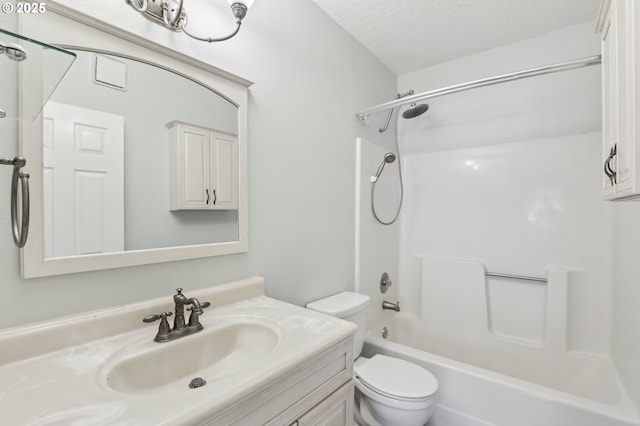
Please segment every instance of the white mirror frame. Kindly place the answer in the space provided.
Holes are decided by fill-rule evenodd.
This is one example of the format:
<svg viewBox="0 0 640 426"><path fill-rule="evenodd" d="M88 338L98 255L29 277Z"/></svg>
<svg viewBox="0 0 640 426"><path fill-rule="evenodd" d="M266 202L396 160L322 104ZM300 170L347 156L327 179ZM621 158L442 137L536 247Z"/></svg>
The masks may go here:
<svg viewBox="0 0 640 426"><path fill-rule="evenodd" d="M20 152L28 160L24 170L30 174L31 196L31 220L27 244L21 251L21 266L23 278L29 278L107 269L248 252L247 130L247 116L248 88L252 83L207 64L73 11L49 1L46 15L37 20L20 16L20 32L26 36L59 46L75 46L120 53L178 72L204 84L236 105L238 109L238 240L218 243L53 258L45 258L42 172L43 166L42 133L42 113L34 121L20 120ZM29 57L24 63L20 77L20 93L26 90L34 90L34 82L41 81L38 57ZM78 46L80 40L83 46Z"/></svg>

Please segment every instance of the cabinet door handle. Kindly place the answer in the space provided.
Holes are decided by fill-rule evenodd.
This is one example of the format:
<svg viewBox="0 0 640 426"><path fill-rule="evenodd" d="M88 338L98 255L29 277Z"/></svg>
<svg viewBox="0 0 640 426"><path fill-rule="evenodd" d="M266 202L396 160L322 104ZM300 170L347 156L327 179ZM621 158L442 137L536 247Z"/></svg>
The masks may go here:
<svg viewBox="0 0 640 426"><path fill-rule="evenodd" d="M617 144L618 143L614 144L610 151L610 154L605 164L605 168L609 171L609 178L612 185L616 184L617 182L617 172L613 170L611 166L611 162L613 159L617 154Z"/></svg>
<svg viewBox="0 0 640 426"><path fill-rule="evenodd" d="M607 158L604 163L604 171L609 179L612 186L616 183L616 172L612 169L610 164L613 157L617 152L617 144L613 144L615 145L611 148L609 156Z"/></svg>
<svg viewBox="0 0 640 426"><path fill-rule="evenodd" d="M613 184L613 176L611 171L610 170L609 161L610 163L611 157L611 152L608 157L605 159L604 164L604 171L607 177L608 177L611 184L612 186Z"/></svg>
<svg viewBox="0 0 640 426"><path fill-rule="evenodd" d="M206 204L208 205L210 200L209 191L208 189L204 190L206 191Z"/></svg>
<svg viewBox="0 0 640 426"><path fill-rule="evenodd" d="M213 191L213 205L215 205L217 200L217 196L215 188Z"/></svg>
<svg viewBox="0 0 640 426"><path fill-rule="evenodd" d="M613 185L613 182L611 182L611 173L609 170L609 161L611 158L611 154L609 154L609 155L604 161L604 173L609 179L609 183L610 181Z"/></svg>

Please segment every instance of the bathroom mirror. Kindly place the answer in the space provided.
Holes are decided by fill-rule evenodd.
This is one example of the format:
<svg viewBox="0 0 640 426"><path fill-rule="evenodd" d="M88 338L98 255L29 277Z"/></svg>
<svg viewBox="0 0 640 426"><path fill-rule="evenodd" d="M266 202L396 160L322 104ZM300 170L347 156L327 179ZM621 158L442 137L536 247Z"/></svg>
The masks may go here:
<svg viewBox="0 0 640 426"><path fill-rule="evenodd" d="M21 126L21 150L31 177L32 212L30 240L22 252L22 272L26 278L220 255L247 251L246 137L247 81L225 73L209 65L159 47L149 48L85 25L76 18L70 19L52 12L43 20L22 19L22 32L75 52L78 58L34 122L24 121ZM237 137L238 209L213 211L172 211L169 207L170 134L167 125L175 120L222 132ZM25 81L39 81L43 66L34 61L21 71L21 93L31 93L39 88ZM85 46L78 46L77 34L86 34Z"/></svg>

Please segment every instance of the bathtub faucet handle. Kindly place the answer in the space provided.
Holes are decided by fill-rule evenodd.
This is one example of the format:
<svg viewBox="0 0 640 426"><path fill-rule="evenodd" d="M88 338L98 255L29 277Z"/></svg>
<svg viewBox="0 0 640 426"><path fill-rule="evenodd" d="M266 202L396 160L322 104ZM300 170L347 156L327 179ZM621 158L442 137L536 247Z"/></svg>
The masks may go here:
<svg viewBox="0 0 640 426"><path fill-rule="evenodd" d="M392 281L391 281L387 272L383 272L383 273L380 279L380 289L381 293L385 293L392 284Z"/></svg>
<svg viewBox="0 0 640 426"><path fill-rule="evenodd" d="M383 301L382 304L382 309L385 310L393 310L397 312L401 311L400 310L399 302L393 303L385 301Z"/></svg>

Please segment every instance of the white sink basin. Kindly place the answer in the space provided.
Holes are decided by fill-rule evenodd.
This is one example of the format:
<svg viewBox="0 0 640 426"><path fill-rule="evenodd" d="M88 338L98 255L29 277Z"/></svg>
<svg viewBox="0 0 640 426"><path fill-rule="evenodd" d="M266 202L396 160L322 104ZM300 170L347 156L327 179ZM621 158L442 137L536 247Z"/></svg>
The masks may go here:
<svg viewBox="0 0 640 426"><path fill-rule="evenodd" d="M222 380L239 373L246 374L259 369L262 363L276 348L280 339L278 331L274 326L240 318L227 320L228 323L218 327L211 327L200 332L165 343L153 343L151 349L146 341L128 349L123 353L116 354L106 377L107 383L114 390L132 394L164 392L181 392L190 391L189 385L193 378L203 378L206 382L206 386L214 386Z"/></svg>
<svg viewBox="0 0 640 426"><path fill-rule="evenodd" d="M255 277L190 292L188 296L215 302L200 318L204 330L169 342L159 343L153 340L158 328L157 324L144 324L141 319L155 312L164 312L173 309L172 299L168 297L79 314L57 320L0 331L0 409L3 425L60 425L65 424L171 426L190 424L233 425L236 418L259 419L239 424L264 424L287 407L272 403L270 395L282 396L281 401L288 401L315 391L322 384L311 360L337 357L322 369L333 374L344 372L349 358L342 347L338 352L325 352L351 338L355 325L264 296L263 279ZM189 383L198 376L207 381L206 385L191 390ZM253 404L248 412L237 412L238 404ZM311 373L314 380L297 382Z"/></svg>

